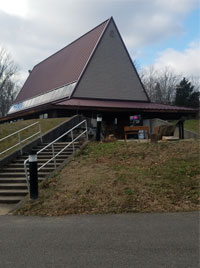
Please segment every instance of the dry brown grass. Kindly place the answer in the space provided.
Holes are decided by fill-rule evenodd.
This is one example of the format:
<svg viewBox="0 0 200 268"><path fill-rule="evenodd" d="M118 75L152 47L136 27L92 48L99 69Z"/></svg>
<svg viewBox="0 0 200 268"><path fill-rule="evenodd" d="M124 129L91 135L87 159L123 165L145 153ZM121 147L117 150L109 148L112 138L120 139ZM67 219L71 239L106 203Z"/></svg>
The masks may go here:
<svg viewBox="0 0 200 268"><path fill-rule="evenodd" d="M159 211L183 211L198 210L199 201L199 176L200 172L199 163L199 146L198 141L182 141L178 142L170 142L154 144L130 142L127 146L123 142L105 143L99 144L93 143L89 144L82 154L78 156L65 167L61 172L42 184L40 188L40 197L37 201L29 202L17 212L17 214L32 215L61 215L81 213L113 213Z"/></svg>

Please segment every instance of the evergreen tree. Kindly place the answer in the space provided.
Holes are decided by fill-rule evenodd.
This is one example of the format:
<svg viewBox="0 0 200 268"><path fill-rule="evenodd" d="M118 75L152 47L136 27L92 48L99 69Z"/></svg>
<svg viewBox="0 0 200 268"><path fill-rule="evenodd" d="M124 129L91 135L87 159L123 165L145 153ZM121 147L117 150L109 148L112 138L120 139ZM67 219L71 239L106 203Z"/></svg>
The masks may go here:
<svg viewBox="0 0 200 268"><path fill-rule="evenodd" d="M194 91L194 86L185 78L183 78L180 83L180 84L176 86L176 92L175 101L175 105L180 106L190 107L194 108L198 108L199 106L199 100L200 94L198 91Z"/></svg>
<svg viewBox="0 0 200 268"><path fill-rule="evenodd" d="M155 102L160 103L162 103L162 94L161 90L160 83L157 82L154 90L155 96L154 95L155 101Z"/></svg>

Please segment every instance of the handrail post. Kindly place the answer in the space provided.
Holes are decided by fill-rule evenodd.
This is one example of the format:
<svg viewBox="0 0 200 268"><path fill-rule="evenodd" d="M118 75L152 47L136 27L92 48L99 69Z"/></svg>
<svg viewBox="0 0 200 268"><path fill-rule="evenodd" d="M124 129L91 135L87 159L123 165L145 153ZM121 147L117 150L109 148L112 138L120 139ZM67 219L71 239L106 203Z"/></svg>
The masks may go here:
<svg viewBox="0 0 200 268"><path fill-rule="evenodd" d="M74 141L73 135L73 131L71 131L71 137L72 141L73 153L74 154L75 149L74 148L74 144L73 139Z"/></svg>
<svg viewBox="0 0 200 268"><path fill-rule="evenodd" d="M22 152L21 139L20 132L18 132L18 137L20 148L21 156L23 152Z"/></svg>
<svg viewBox="0 0 200 268"><path fill-rule="evenodd" d="M30 184L29 177L28 173L27 168L28 159L27 158L24 162L25 175L26 177L27 184L29 195L30 193Z"/></svg>
<svg viewBox="0 0 200 268"><path fill-rule="evenodd" d="M88 131L87 124L87 120L85 120L85 124L86 132L86 138L88 141Z"/></svg>
<svg viewBox="0 0 200 268"><path fill-rule="evenodd" d="M40 141L42 142L43 141L42 138L42 134L40 122L38 122L40 135Z"/></svg>
<svg viewBox="0 0 200 268"><path fill-rule="evenodd" d="M101 127L102 117L99 113L97 116L97 120L96 135L96 141L100 141L101 139Z"/></svg>
<svg viewBox="0 0 200 268"><path fill-rule="evenodd" d="M52 144L52 149L53 157L55 168L56 170L56 161L54 148L54 144Z"/></svg>

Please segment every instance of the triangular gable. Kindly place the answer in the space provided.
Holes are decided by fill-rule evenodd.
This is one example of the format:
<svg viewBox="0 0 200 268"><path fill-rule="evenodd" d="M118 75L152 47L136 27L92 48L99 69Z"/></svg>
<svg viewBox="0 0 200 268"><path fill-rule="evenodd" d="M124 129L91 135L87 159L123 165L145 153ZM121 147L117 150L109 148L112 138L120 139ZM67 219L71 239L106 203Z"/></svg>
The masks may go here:
<svg viewBox="0 0 200 268"><path fill-rule="evenodd" d="M95 51L88 64L81 78L77 84L72 95L73 98L102 99L117 100L145 101L149 101L148 96L146 93L141 81L134 66L113 19L111 18L97 46Z"/></svg>

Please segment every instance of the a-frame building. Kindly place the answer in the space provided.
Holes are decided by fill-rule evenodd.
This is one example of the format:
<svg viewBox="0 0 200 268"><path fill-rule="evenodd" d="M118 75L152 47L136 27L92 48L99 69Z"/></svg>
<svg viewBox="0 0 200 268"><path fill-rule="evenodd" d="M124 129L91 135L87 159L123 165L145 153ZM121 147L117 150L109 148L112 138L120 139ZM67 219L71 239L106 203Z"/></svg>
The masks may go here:
<svg viewBox="0 0 200 268"><path fill-rule="evenodd" d="M42 114L48 114L49 117L66 116L76 114L83 114L91 118L96 118L96 114L101 112L105 121L112 122L113 118L118 118L122 125L127 122L130 115L136 114L140 113L144 118L158 117L162 118L177 117L190 113L195 113L195 110L187 108L151 103L118 30L112 17L87 33L64 48L38 64L34 67L9 111L8 116L4 119L31 118L37 117Z"/></svg>

